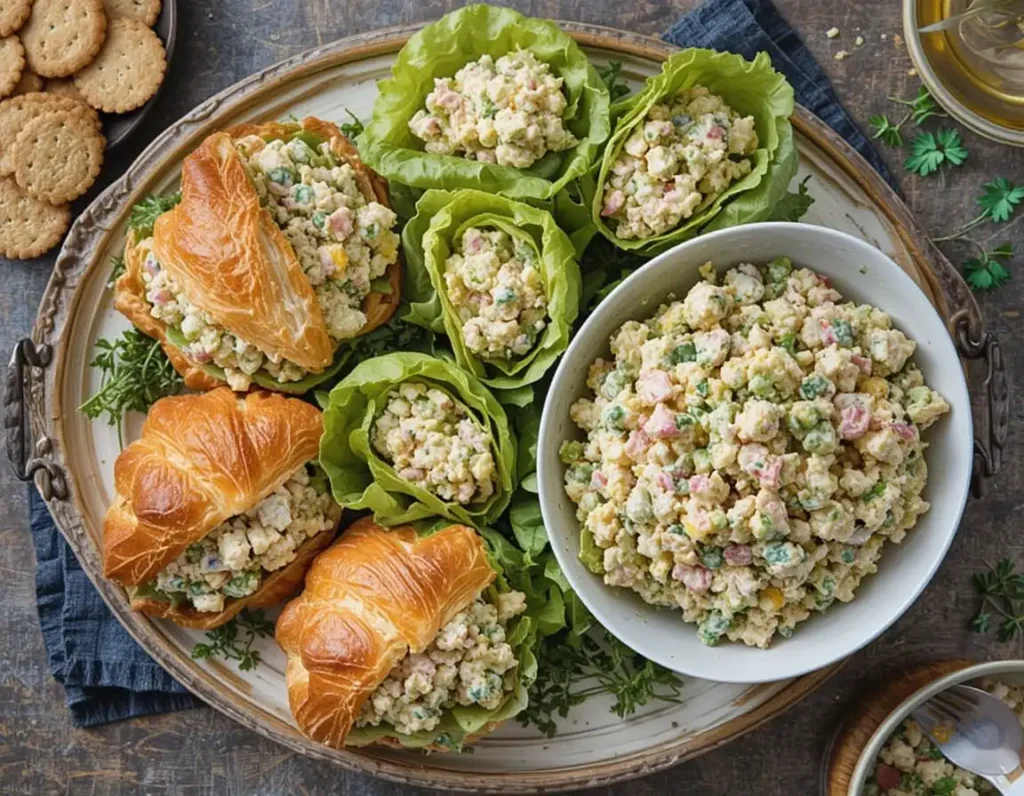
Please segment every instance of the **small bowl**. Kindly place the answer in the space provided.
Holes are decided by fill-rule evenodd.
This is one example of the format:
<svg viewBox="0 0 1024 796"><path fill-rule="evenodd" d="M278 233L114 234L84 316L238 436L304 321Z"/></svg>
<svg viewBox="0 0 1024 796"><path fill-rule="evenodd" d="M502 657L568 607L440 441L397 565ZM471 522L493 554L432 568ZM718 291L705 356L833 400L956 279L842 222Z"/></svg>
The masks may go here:
<svg viewBox="0 0 1024 796"><path fill-rule="evenodd" d="M958 355L942 319L916 284L896 263L871 245L843 233L807 224L765 223L735 227L699 237L652 259L617 287L587 319L564 355L547 393L539 434L538 477L542 513L555 555L570 584L597 619L621 641L640 654L674 671L704 679L741 683L767 682L795 677L839 661L869 643L906 611L935 573L955 535L967 498L973 458L973 431L969 395ZM829 278L845 298L881 308L918 344L915 359L929 385L945 397L953 410L927 432L929 479L923 495L932 505L901 545L887 545L879 563L879 572L864 579L851 603L838 604L798 625L791 639L776 639L766 651L727 641L711 648L698 641L695 625L683 623L679 611L650 606L631 590L607 586L579 560L580 525L563 487L565 468L557 454L562 441L583 436L570 419L569 407L586 392L588 366L600 356L609 356L609 336L629 319L647 320L671 294L681 300L699 279L698 267L709 259L719 271L746 262L763 263L779 256L789 256L795 265L809 267Z"/></svg>
<svg viewBox="0 0 1024 796"><path fill-rule="evenodd" d="M1024 660L1011 660L970 665L940 677L915 691L887 716L871 736L860 755L853 773L847 793L851 796L860 796L866 783L874 768L875 760L888 739L901 723L913 710L936 694L954 685L982 678L995 678L1014 685L1024 685Z"/></svg>

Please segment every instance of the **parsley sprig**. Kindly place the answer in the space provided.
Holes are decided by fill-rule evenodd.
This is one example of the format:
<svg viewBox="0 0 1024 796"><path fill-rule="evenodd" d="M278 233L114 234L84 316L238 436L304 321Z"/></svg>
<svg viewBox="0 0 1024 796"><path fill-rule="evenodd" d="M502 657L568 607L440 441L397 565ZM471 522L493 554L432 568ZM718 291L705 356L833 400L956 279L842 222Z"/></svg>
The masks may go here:
<svg viewBox="0 0 1024 796"><path fill-rule="evenodd" d="M918 134L911 143L912 154L905 160L904 167L909 171L923 177L936 172L943 165L960 166L968 156L968 150L964 147L959 132L945 127L935 133L925 132Z"/></svg>
<svg viewBox="0 0 1024 796"><path fill-rule="evenodd" d="M599 74L609 91L612 102L622 98L630 93L630 89L627 83L621 77L622 64L618 61L611 61L603 68L599 70Z"/></svg>
<svg viewBox="0 0 1024 796"><path fill-rule="evenodd" d="M358 117L349 109L345 107L345 112L352 120L340 125L341 132L349 139L354 139L364 131L364 125Z"/></svg>
<svg viewBox="0 0 1024 796"><path fill-rule="evenodd" d="M563 636L542 640L537 657L544 662L530 691L528 707L516 718L523 726L533 725L550 738L556 733L555 716L566 717L570 709L597 695L610 693L615 700L611 710L620 717L629 716L652 699L678 703L682 684L674 673L638 655L605 631L600 642L588 635L575 637L575 643L569 643Z"/></svg>
<svg viewBox="0 0 1024 796"><path fill-rule="evenodd" d="M972 630L981 633L987 633L997 625L997 638L1001 641L1008 641L1020 636L1024 627L1024 574L1015 572L1015 565L1009 558L1003 558L994 566L989 564L989 571L977 573L973 576L974 585L981 596L981 604L970 625Z"/></svg>
<svg viewBox="0 0 1024 796"><path fill-rule="evenodd" d="M898 122L892 122L886 114L880 114L870 117L869 121L874 131L873 138L880 139L891 147L900 147L904 144L901 130L906 123L911 122L919 128L929 119L935 117L947 118L947 114L940 111L935 101L925 87L921 86L918 90L917 95L911 100L891 96L887 98L893 102L910 108Z"/></svg>
<svg viewBox="0 0 1024 796"><path fill-rule="evenodd" d="M101 370L101 385L99 390L78 408L93 420L105 414L108 424L117 426L119 440L123 445L120 420L127 411L145 412L160 398L178 392L182 385L182 379L174 369L158 342L132 327L114 340L99 338L96 343L96 356L89 366Z"/></svg>
<svg viewBox="0 0 1024 796"><path fill-rule="evenodd" d="M964 261L963 268L964 274L968 283L975 291L982 292L993 290L1000 287L1011 278L1005 266L1013 257L1014 252L1012 243L1004 243L989 251L982 249L978 258L969 258Z"/></svg>
<svg viewBox="0 0 1024 796"><path fill-rule="evenodd" d="M224 625L206 633L208 643L199 643L194 646L191 653L192 658L198 660L220 657L238 662L239 670L250 671L261 663L260 651L251 648L257 638L271 637L274 630L274 623L266 619L262 610L243 610L234 618Z"/></svg>
<svg viewBox="0 0 1024 796"><path fill-rule="evenodd" d="M179 192L165 196L151 195L132 207L129 220L129 227L139 233L137 240L143 239L152 236L154 223L159 216L176 206L181 200L181 194Z"/></svg>

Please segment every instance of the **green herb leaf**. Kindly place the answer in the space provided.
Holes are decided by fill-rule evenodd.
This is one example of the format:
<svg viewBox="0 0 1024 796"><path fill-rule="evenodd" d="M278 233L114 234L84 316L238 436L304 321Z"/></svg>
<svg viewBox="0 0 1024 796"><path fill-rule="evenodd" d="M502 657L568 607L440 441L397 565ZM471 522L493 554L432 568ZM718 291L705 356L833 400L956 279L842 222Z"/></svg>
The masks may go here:
<svg viewBox="0 0 1024 796"><path fill-rule="evenodd" d="M107 288L113 288L118 278L124 273L126 266L123 256L116 256L112 258L111 265L111 272L107 284Z"/></svg>
<svg viewBox="0 0 1024 796"><path fill-rule="evenodd" d="M178 204L181 200L180 191L167 196L151 195L134 206L131 211L129 222L129 227L138 233L137 240L149 237L153 234L153 227L158 217Z"/></svg>
<svg viewBox="0 0 1024 796"><path fill-rule="evenodd" d="M873 139L880 139L886 144L892 147L899 147L903 145L903 140L900 130L901 124L893 124L886 114L880 114L869 117L869 123L874 131Z"/></svg>
<svg viewBox="0 0 1024 796"><path fill-rule="evenodd" d="M101 388L78 408L89 417L95 419L105 414L110 425L117 425L120 440L120 420L127 411L146 412L152 404L161 398L178 392L182 385L182 378L174 369L158 342L133 327L113 341L103 338L96 341L96 356L89 366L101 370Z"/></svg>
<svg viewBox="0 0 1024 796"><path fill-rule="evenodd" d="M1009 641L1020 636L1024 627L1024 574L1016 573L1014 563L1005 557L994 566L990 565L988 571L976 573L972 579L976 589L981 597L981 603L977 612L970 624L971 629L980 633L987 633L992 629L994 621L998 621L997 639L1001 641Z"/></svg>
<svg viewBox="0 0 1024 796"><path fill-rule="evenodd" d="M920 86L917 95L910 103L911 111L911 117L914 124L919 127L928 119L932 117L940 117L944 118L948 116L939 110L936 103L925 86Z"/></svg>
<svg viewBox="0 0 1024 796"><path fill-rule="evenodd" d="M943 129L935 133L921 133L912 140L912 155L906 159L904 166L909 171L923 177L935 172L944 164L959 166L966 159L968 152L963 146L958 132L951 129Z"/></svg>
<svg viewBox="0 0 1024 796"><path fill-rule="evenodd" d="M347 122L340 125L341 132L349 139L353 140L364 131L364 125L358 117L349 109L345 107L345 111L351 119L351 122Z"/></svg>
<svg viewBox="0 0 1024 796"><path fill-rule="evenodd" d="M1016 206L1024 199L1024 185L1015 185L1002 176L982 186L984 193L976 199L977 203L983 211L983 215L995 222L1000 223L1008 221L1015 211Z"/></svg>
<svg viewBox="0 0 1024 796"><path fill-rule="evenodd" d="M1007 261L1013 257L1013 247L1011 243L1004 243L991 250L983 252L980 257L966 259L963 264L963 272L966 280L973 290L983 292L999 288L1010 279L1010 274L1003 261Z"/></svg>
<svg viewBox="0 0 1024 796"><path fill-rule="evenodd" d="M599 70L599 75L609 90L611 101L613 102L629 94L631 89L620 76L622 66L621 62L615 61L610 61L607 66Z"/></svg>
<svg viewBox="0 0 1024 796"><path fill-rule="evenodd" d="M799 184L796 192L787 192L775 206L768 220L773 221L782 221L795 222L800 220L806 213L815 200L809 193L807 185L811 175L807 175Z"/></svg>
<svg viewBox="0 0 1024 796"><path fill-rule="evenodd" d="M270 637L274 630L274 624L265 618L264 610L251 610L245 609L226 624L206 633L209 643L197 643L191 651L192 658L197 660L221 657L227 660L236 660L241 671L249 671L256 668L261 661L260 652L251 648L256 639Z"/></svg>

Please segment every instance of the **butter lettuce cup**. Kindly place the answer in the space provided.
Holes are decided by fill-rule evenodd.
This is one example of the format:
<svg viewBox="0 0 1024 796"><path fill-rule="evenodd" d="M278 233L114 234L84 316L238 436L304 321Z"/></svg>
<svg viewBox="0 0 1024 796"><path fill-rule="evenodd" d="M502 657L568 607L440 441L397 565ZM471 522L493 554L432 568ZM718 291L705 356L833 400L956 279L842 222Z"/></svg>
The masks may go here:
<svg viewBox="0 0 1024 796"><path fill-rule="evenodd" d="M620 248L650 256L705 232L770 219L773 210L785 194L799 164L790 121L794 108L793 89L783 76L772 68L768 54L759 52L752 62L734 54L690 47L667 59L660 74L648 79L639 94L615 104L616 125L601 160L589 210L598 231Z"/></svg>
<svg viewBox="0 0 1024 796"><path fill-rule="evenodd" d="M225 382L236 392L257 387L301 395L338 372L351 353L348 342L387 323L400 303L399 237L385 182L362 163L354 147L332 123L309 117L300 122L249 124L211 134L183 161L180 197L151 197L133 209L124 254L125 268L115 283L115 306L141 330L159 341L191 389L209 389Z"/></svg>
<svg viewBox="0 0 1024 796"><path fill-rule="evenodd" d="M479 381L452 362L423 354L402 352L362 361L328 394L317 395L324 409L324 434L321 440L322 464L339 505L372 511L380 524L395 525L437 515L477 527L494 522L509 504L514 485L516 446L505 411L492 394Z"/></svg>
<svg viewBox="0 0 1024 796"><path fill-rule="evenodd" d="M610 130L608 89L576 43L552 22L526 17L514 10L479 4L469 6L449 14L413 35L398 55L390 79L381 81L371 120L358 139L359 150L370 165L387 178L417 188L472 188L519 198L547 200L593 165Z"/></svg>
<svg viewBox="0 0 1024 796"><path fill-rule="evenodd" d="M470 190L451 192L433 190L426 192L417 204L417 213L402 230L407 266L406 296L411 303L404 320L448 335L458 365L496 391L500 401L504 392L539 381L568 345L572 325L578 315L581 278L571 242L548 212L508 198Z"/></svg>

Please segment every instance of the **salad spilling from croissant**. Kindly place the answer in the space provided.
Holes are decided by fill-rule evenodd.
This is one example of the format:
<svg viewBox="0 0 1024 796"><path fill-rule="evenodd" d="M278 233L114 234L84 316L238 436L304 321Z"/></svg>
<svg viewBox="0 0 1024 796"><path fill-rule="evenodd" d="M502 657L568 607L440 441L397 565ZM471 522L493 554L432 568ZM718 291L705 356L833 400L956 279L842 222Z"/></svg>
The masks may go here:
<svg viewBox="0 0 1024 796"><path fill-rule="evenodd" d="M593 694L610 692L620 716L655 698L675 699L680 683L607 635L582 606L557 566L540 516L535 468L540 411L551 375L581 319L646 256L703 231L771 217L795 170L791 89L766 60L683 50L632 99L613 68L602 73L558 25L482 4L451 13L410 38L381 89L365 130L351 141L333 122L315 118L243 124L209 134L181 163L180 190L144 200L133 210L114 287L115 307L136 327L95 361L105 371L102 391L87 404L88 416L149 408L140 437L123 449L114 466L115 492L102 529L105 575L122 585L133 610L205 631L233 623L242 611L284 605L274 637L286 659L285 684L296 725L308 737L333 747L387 744L431 751L461 750L512 717L552 735L572 707Z"/></svg>

